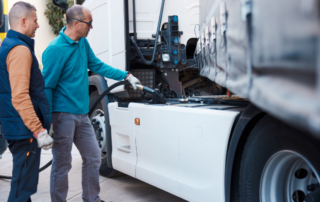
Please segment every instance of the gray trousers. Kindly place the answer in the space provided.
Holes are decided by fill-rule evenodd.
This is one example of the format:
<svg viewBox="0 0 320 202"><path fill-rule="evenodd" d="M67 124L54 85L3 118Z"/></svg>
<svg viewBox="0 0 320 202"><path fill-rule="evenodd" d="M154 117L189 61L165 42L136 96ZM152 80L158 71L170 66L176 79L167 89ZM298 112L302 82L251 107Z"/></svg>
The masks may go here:
<svg viewBox="0 0 320 202"><path fill-rule="evenodd" d="M58 112L60 113L52 113L52 117L54 132L54 146L52 150L53 157L50 184L50 193L52 202L65 202L67 197L68 187L68 173L71 168L71 163L72 159L71 152L73 141L80 152L83 161L82 166L82 187L83 191L82 196L83 201L88 202L100 202L100 197L98 196L100 192L99 175L99 169L101 162L101 156L100 149L97 142L93 128L87 114L80 115Z"/></svg>

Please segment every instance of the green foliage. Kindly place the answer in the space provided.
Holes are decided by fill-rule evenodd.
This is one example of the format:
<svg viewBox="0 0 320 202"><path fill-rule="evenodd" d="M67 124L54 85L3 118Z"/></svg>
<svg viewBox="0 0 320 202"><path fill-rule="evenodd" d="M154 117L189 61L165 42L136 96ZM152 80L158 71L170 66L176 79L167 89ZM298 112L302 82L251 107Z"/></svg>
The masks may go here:
<svg viewBox="0 0 320 202"><path fill-rule="evenodd" d="M53 31L56 36L57 34L58 36L60 29L66 25L65 13L66 12L53 5L52 0L48 0L47 4L46 5L47 8L44 13L46 17L47 17L49 21L49 25L52 27L52 31ZM74 1L72 0L68 0L69 7L73 5L74 3Z"/></svg>

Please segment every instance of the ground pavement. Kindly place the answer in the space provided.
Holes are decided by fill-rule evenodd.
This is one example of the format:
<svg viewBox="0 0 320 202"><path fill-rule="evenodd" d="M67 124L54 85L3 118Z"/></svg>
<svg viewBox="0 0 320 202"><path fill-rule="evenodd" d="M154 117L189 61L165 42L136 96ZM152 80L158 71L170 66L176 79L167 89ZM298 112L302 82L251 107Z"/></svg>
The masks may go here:
<svg viewBox="0 0 320 202"><path fill-rule="evenodd" d="M185 201L157 188L131 177L125 175L123 176L111 179L100 176L100 182L101 190L100 197L107 202L185 202ZM67 202L81 202L82 200L81 196L82 192L81 185L81 165L82 161L78 150L73 145L72 156L72 168L69 174L69 190L67 198ZM38 187L38 192L32 196L32 202L50 202L50 195L49 191L50 175L51 166L39 174L40 176ZM11 175L12 167L12 157L8 149L2 156L0 160L0 175ZM6 180L0 179L0 202L6 202L10 191L10 180ZM41 166L45 165L52 157L51 150L49 151L42 151L41 160Z"/></svg>

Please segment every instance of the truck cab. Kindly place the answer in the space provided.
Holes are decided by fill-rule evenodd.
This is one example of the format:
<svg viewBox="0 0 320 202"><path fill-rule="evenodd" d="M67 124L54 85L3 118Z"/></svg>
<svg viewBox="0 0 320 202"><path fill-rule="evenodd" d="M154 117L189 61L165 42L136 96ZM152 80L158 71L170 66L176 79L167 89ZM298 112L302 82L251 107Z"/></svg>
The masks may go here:
<svg viewBox="0 0 320 202"><path fill-rule="evenodd" d="M319 50L314 41L319 35L318 7L313 7L311 1L305 2L302 11L298 0L281 4L268 0L226 0L205 1L189 0L126 0L122 1L100 0L88 0L80 2L92 12L94 29L87 38L97 56L103 61L116 68L129 71L145 85L165 98L160 102L155 102L153 94L134 90L128 86L120 86L104 97L90 115L102 156L100 174L107 177L117 176L121 172L146 182L189 201L219 201L234 202L258 201L262 202L305 201L319 201L320 164L318 160L320 138L319 115L319 78L320 67L314 50ZM89 71L90 109L94 103L114 82ZM54 4L66 10L66 0L53 0ZM307 28L299 30L299 26Z"/></svg>

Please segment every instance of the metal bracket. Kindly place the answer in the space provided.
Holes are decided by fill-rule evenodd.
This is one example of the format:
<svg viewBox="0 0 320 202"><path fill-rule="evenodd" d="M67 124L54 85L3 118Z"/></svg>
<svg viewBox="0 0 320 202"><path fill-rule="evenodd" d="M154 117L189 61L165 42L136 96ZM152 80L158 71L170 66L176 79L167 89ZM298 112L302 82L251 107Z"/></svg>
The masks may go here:
<svg viewBox="0 0 320 202"><path fill-rule="evenodd" d="M201 48L204 49L205 47L205 35L203 32L201 35Z"/></svg>
<svg viewBox="0 0 320 202"><path fill-rule="evenodd" d="M215 17L212 17L211 20L211 25L212 35L211 40L213 43L216 38L216 21Z"/></svg>
<svg viewBox="0 0 320 202"><path fill-rule="evenodd" d="M210 43L210 33L208 25L205 29L205 34L206 46L208 47Z"/></svg>
<svg viewBox="0 0 320 202"><path fill-rule="evenodd" d="M247 20L247 16L252 13L252 1L250 0L241 0L241 19L242 21L246 21Z"/></svg>
<svg viewBox="0 0 320 202"><path fill-rule="evenodd" d="M198 39L197 48L197 53L198 55L201 51L201 38Z"/></svg>
<svg viewBox="0 0 320 202"><path fill-rule="evenodd" d="M221 35L223 36L227 29L227 15L226 4L225 2L221 2L220 5L220 14L221 30Z"/></svg>

